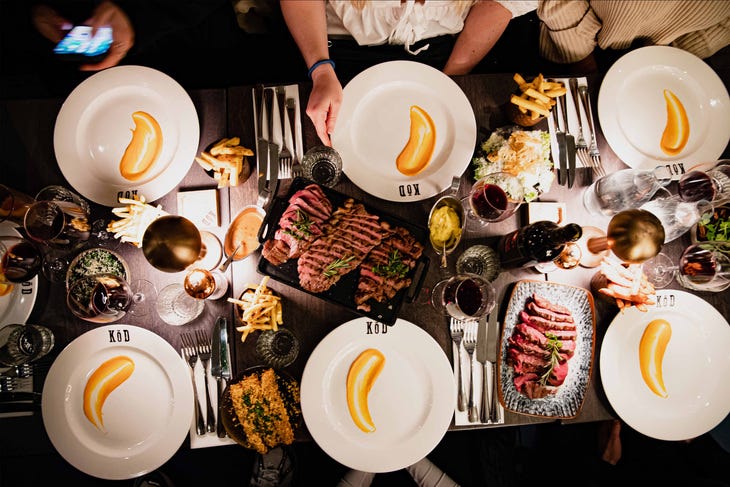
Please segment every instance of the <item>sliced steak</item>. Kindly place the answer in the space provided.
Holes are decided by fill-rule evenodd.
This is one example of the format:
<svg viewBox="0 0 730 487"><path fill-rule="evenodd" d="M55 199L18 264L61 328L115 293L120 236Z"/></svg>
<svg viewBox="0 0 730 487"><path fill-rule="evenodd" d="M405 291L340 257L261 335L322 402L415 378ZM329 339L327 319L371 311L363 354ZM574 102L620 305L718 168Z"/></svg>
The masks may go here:
<svg viewBox="0 0 730 487"><path fill-rule="evenodd" d="M532 301L527 304L526 308L528 312L532 315L540 317L551 321L560 322L564 322L573 323L574 321L572 315L566 314L557 313L547 308L540 307L536 302Z"/></svg>
<svg viewBox="0 0 730 487"><path fill-rule="evenodd" d="M552 321L539 316L529 314L527 311L520 311L520 319L524 322L541 330L571 330L575 331L577 329L575 323Z"/></svg>
<svg viewBox="0 0 730 487"><path fill-rule="evenodd" d="M556 313L564 314L568 315L572 315L572 311L568 308L559 304L553 303L546 298L536 293L533 293L532 297L535 303L542 308L547 309Z"/></svg>

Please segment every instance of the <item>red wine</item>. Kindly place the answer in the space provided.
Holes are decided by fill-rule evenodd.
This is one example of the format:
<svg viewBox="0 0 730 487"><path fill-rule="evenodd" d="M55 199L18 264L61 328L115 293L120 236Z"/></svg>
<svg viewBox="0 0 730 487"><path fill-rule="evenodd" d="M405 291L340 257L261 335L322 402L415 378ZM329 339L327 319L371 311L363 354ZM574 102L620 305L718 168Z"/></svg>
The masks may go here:
<svg viewBox="0 0 730 487"><path fill-rule="evenodd" d="M702 200L713 201L715 194L715 188L711 177L706 173L702 171L690 171L679 180L678 187L678 194L683 201L694 202Z"/></svg>
<svg viewBox="0 0 730 487"><path fill-rule="evenodd" d="M18 283L28 281L38 274L42 265L42 259L41 255L34 245L29 242L21 241L7 249L0 262L0 269L8 281Z"/></svg>
<svg viewBox="0 0 730 487"><path fill-rule="evenodd" d="M455 316L461 316L464 318L478 316L480 311L486 300L480 285L474 280L470 278L460 280L455 280L448 285L444 292L444 302L450 315Z"/></svg>
<svg viewBox="0 0 730 487"><path fill-rule="evenodd" d="M470 199L471 207L475 214L484 219L491 220L498 218L507 209L508 203L508 198L504 190L499 186L486 183L483 187L481 191L475 191Z"/></svg>
<svg viewBox="0 0 730 487"><path fill-rule="evenodd" d="M582 234L582 229L579 225L571 223L562 227L552 221L538 221L523 227L502 237L499 242L498 249L501 264L503 268L531 267L539 263L552 261L560 255L564 248L566 243L578 240Z"/></svg>
<svg viewBox="0 0 730 487"><path fill-rule="evenodd" d="M682 275L689 280L697 284L708 283L713 279L717 271L717 264L714 259L712 251L699 248L691 252L685 252L681 259L680 266L680 271Z"/></svg>

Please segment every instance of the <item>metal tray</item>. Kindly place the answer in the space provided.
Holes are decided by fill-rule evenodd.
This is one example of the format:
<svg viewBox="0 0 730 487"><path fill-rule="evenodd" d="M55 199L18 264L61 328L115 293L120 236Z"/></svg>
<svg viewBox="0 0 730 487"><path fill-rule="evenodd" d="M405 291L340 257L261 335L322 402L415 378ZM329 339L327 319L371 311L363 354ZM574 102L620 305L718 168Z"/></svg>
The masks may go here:
<svg viewBox="0 0 730 487"><path fill-rule="evenodd" d="M412 302L418 294L429 267L429 258L424 255L420 257L408 276L412 281L410 286L401 290L389 301L381 303L370 300L371 310L367 312L357 309L354 299L360 273L358 268L345 275L327 291L320 293L312 293L302 288L299 283L299 276L297 268L298 259L291 259L282 265L276 266L267 261L262 254L258 264L258 271L276 280L314 296L339 305L387 325L394 325L398 312L404 301ZM274 198L271 204L265 220L262 225L263 233L260 237L261 244L274 237L281 216L289 205L288 201L293 194L313 182L304 178L295 178L292 183L286 196ZM369 213L376 215L393 226L399 226L408 230L418 242L425 246L428 241L428 230L372 208L365 203L355 200L356 204L361 202ZM335 208L340 207L349 196L324 186L320 186L325 195L329 198Z"/></svg>

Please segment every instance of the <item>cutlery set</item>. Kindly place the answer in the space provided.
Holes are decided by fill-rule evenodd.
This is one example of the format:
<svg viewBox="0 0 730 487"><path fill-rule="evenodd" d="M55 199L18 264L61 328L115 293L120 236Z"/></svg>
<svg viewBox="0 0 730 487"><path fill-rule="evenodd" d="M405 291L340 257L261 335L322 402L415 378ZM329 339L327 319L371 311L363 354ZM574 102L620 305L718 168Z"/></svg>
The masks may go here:
<svg viewBox="0 0 730 487"><path fill-rule="evenodd" d="M457 384L457 425L461 414L465 413L468 423L498 424L504 421L502 408L496 399L497 371L497 354L499 346L499 324L497 320L498 312L496 307L488 317L484 316L478 321L463 321L451 318L450 329L454 352L454 372ZM465 351L467 358L466 365L461 361ZM464 376L469 376L469 381L464 380Z"/></svg>
<svg viewBox="0 0 730 487"><path fill-rule="evenodd" d="M558 98L558 102L552 111L552 122L556 145L557 159L559 166L557 173L557 183L572 188L575 182L576 162L576 156L585 167L591 168L594 176L599 177L605 174L597 147L593 121L593 115L587 86L584 78L571 78L566 80L556 80L565 82L569 85L573 111L576 116L575 123L576 127L571 127L567 94ZM583 120L584 113L589 135L589 143L584 135Z"/></svg>
<svg viewBox="0 0 730 487"><path fill-rule="evenodd" d="M264 197L260 185L259 199L275 194L276 180L291 179L295 174L299 174L300 152L296 147L297 135L296 117L297 99L287 94L287 87L283 86L266 87L258 84L254 89L254 101L257 135L257 160L260 174L265 176Z"/></svg>
<svg viewBox="0 0 730 487"><path fill-rule="evenodd" d="M227 318L219 317L216 321L211 338L203 330L196 330L195 333L185 332L181 334L182 347L181 354L190 367L194 399L194 411L197 436L204 436L208 433L216 432L218 438L224 438L226 433L221 420L220 408L223 390L232 377L230 352L228 340ZM206 406L204 414L198 391L197 366L199 360L202 367L202 375L205 386L205 396ZM214 406L208 384L208 370L217 383L217 399Z"/></svg>

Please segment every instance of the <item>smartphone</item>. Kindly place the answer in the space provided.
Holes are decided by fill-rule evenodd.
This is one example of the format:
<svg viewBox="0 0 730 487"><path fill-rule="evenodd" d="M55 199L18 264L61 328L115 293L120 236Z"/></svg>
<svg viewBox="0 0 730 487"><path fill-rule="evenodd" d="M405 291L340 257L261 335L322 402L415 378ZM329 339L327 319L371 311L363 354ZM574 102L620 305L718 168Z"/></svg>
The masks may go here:
<svg viewBox="0 0 730 487"><path fill-rule="evenodd" d="M97 29L94 36L91 35L92 27L85 25L77 25L72 28L64 38L55 46L54 51L60 58L72 61L88 63L94 63L103 59L109 51L113 40L111 27L101 27Z"/></svg>

